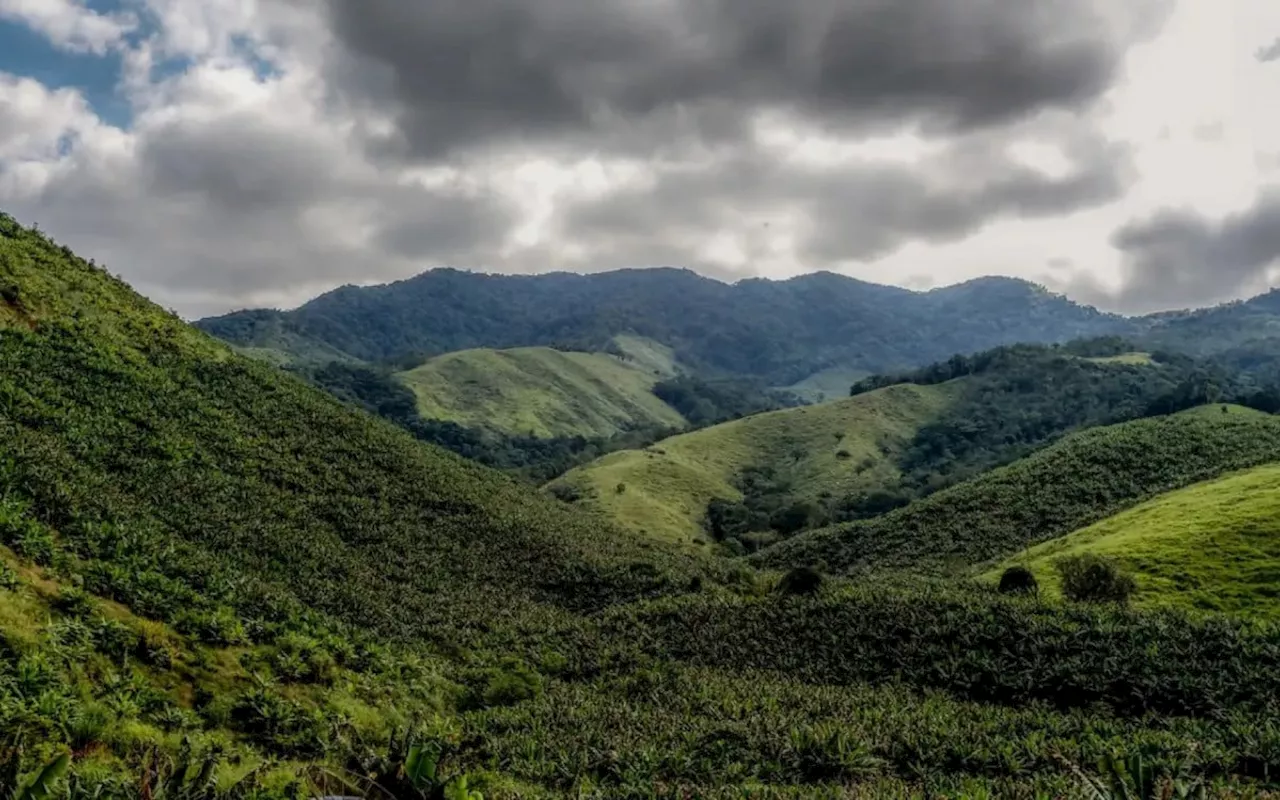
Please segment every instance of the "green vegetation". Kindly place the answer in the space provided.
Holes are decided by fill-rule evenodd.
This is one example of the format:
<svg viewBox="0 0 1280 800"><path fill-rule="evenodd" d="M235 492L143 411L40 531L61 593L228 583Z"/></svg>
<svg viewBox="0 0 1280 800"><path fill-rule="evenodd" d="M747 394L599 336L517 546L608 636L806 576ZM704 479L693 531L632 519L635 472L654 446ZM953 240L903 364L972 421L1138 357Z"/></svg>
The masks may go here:
<svg viewBox="0 0 1280 800"><path fill-rule="evenodd" d="M759 414L664 440L643 450L613 453L568 473L553 485L571 487L591 505L624 527L657 539L681 542L709 540L704 521L712 500L742 501L741 479L767 465L775 483L786 483L778 504L821 503L833 497L845 497L895 482L898 474L895 459L923 424L938 415L956 393L953 386L903 386L831 403ZM620 483L628 488L623 494L614 490Z"/></svg>
<svg viewBox="0 0 1280 800"><path fill-rule="evenodd" d="M1138 590L1134 600L1142 604L1245 613L1255 616L1280 616L1280 476L1280 466L1266 466L1170 492L1090 526L1039 545L1009 559L1030 568L1052 594L1064 588L1051 566L1060 558L1098 555L1113 559L1133 574Z"/></svg>
<svg viewBox="0 0 1280 800"><path fill-rule="evenodd" d="M838 366L825 369L808 376L802 380L787 387L787 391L808 402L818 403L840 398L847 395L849 386L869 376L865 370L849 367Z"/></svg>
<svg viewBox="0 0 1280 800"><path fill-rule="evenodd" d="M511 350L469 350L440 356L398 376L417 396L419 414L425 419L450 421L474 428L485 428L505 434L542 438L573 436L606 437L637 428L682 428L686 423L682 416L652 393L660 377L607 354L563 352L546 348L523 348Z"/></svg>
<svg viewBox="0 0 1280 800"><path fill-rule="evenodd" d="M1240 407L1209 406L1166 417L1152 418L1080 432L1009 466L988 473L877 518L805 533L762 552L756 558L760 564L778 567L822 563L839 572L884 567L918 570L963 570L972 565L1006 557L1030 545L1068 533L1162 493L1280 457L1280 419Z"/></svg>
<svg viewBox="0 0 1280 800"><path fill-rule="evenodd" d="M972 352L1017 342L1050 342L1138 330L1134 322L1083 307L1032 284L1010 279L985 279L924 293L866 283L830 273L816 273L786 281L751 280L729 285L681 269L624 270L588 275L562 273L536 276L485 275L440 268L389 286L339 288L289 312L247 311L198 322L205 331L237 345L308 349L331 348L365 362L420 363L430 357L459 350L539 346L588 352L637 350L638 339L647 339L633 359L664 372L672 363L705 377L754 377L771 386L788 386L837 365L843 370L881 372L930 363L959 352Z"/></svg>
<svg viewBox="0 0 1280 800"><path fill-rule="evenodd" d="M1216 797L1265 797L1280 776L1280 629L1264 621L1003 596L980 585L860 576L857 583L802 567L782 577L637 537L481 466L449 454L189 328L41 236L0 217L0 733L0 793L64 798L266 800L336 796L413 798L866 797L1087 797L1093 783L1118 779L1138 797L1147 785L1184 785ZM815 415L809 459L872 460L868 473L896 474L895 454L923 421L946 410L958 385L894 387L823 407L760 415L732 423L787 446L783 414ZM383 397L354 371L330 377L363 403ZM1269 418L1234 410L1219 416L1264 437ZM606 491L624 499L641 488L614 479ZM752 439L723 439L746 454ZM838 456L839 432L851 455Z"/></svg>

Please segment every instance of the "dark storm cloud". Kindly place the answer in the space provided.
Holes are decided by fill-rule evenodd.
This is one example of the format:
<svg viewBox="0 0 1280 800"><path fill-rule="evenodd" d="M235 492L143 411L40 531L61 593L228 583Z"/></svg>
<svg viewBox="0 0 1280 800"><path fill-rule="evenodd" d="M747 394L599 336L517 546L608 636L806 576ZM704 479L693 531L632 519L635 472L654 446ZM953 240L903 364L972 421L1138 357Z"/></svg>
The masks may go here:
<svg viewBox="0 0 1280 800"><path fill-rule="evenodd" d="M865 130L919 123L937 132L958 132L1003 124L1048 108L1084 109L1109 87L1128 44L1162 19L1169 3L1143 0L1123 4L1123 25L1112 25L1098 11L1106 6L1078 0L684 0L328 0L332 31L353 57L334 64L333 78L357 102L386 102L397 116L403 145L416 156L432 158L479 143L528 142L565 144L581 135L592 148L637 150L688 140L702 142L740 139L753 112L765 109L784 111L842 129Z"/></svg>
<svg viewBox="0 0 1280 800"><path fill-rule="evenodd" d="M1148 219L1133 222L1116 232L1112 242L1125 256L1127 263L1124 285L1114 304L1139 310L1180 307L1236 298L1265 288L1268 270L1280 261L1280 190L1273 190L1259 198L1251 208L1219 220L1210 220L1198 214L1182 210L1167 210Z"/></svg>
<svg viewBox="0 0 1280 800"><path fill-rule="evenodd" d="M1280 60L1280 38L1278 38L1271 44L1261 48L1257 51L1256 56L1259 61L1266 62L1271 62Z"/></svg>

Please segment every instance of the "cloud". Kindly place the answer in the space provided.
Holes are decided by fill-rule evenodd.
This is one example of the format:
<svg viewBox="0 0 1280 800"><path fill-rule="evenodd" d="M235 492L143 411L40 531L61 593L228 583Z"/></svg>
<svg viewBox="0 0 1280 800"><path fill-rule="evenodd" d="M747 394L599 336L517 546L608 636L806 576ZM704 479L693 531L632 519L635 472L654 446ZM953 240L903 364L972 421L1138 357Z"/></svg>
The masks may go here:
<svg viewBox="0 0 1280 800"><path fill-rule="evenodd" d="M1201 305L1265 291L1271 269L1280 262L1280 188L1262 193L1248 209L1214 220L1190 210L1170 209L1131 223L1116 231L1112 241L1126 258L1121 290L1109 294L1114 304L1130 310L1156 310Z"/></svg>
<svg viewBox="0 0 1280 800"><path fill-rule="evenodd" d="M960 9L951 0L604 0L600 2L489 0L262 0L136 0L144 25L116 44L123 59L121 90L134 115L125 129L103 124L74 90L52 91L32 81L0 77L0 205L117 270L140 289L192 316L252 305L290 305L342 282L387 282L442 264L510 272L675 264L727 279L856 266L918 243L951 243L1000 221L1050 218L1112 201L1133 179L1130 149L1100 133L1099 110L1128 48L1155 30L1168 3L1091 0L976 0Z"/></svg>
<svg viewBox="0 0 1280 800"><path fill-rule="evenodd" d="M414 181L365 162L343 126L307 103L303 88L257 84L247 65L235 69L239 77L221 74L224 68L209 66L194 69L169 90L172 102L141 114L129 132L102 125L70 91L50 92L32 81L0 80L0 193L9 212L39 224L67 243L125 275L144 291L195 316L237 306L294 302L341 282L390 280L419 269L413 258L426 249L441 258L497 257L484 243L500 241L513 220L504 200L478 183L456 180ZM44 154L42 158L15 163L3 157L13 148ZM238 80L237 101L212 100ZM405 256L395 248L399 242L417 242L417 252ZM75 148L57 146L69 134L78 138ZM44 121L39 131L25 127L26 121Z"/></svg>
<svg viewBox="0 0 1280 800"><path fill-rule="evenodd" d="M1109 88L1126 48L1161 19L1169 3L1138 1L1122 4L1060 0L984 0L963 4L945 0L800 0L784 4L765 0L607 0L586 4L573 0L328 0L332 32L350 56L329 65L334 85L359 101L383 105L394 113L400 145L415 156L432 159L483 143L548 143L645 153L683 143L741 139L748 134L750 118L762 110L781 111L848 132L882 131L915 124L940 134L1002 125L1048 109L1084 109Z"/></svg>
<svg viewBox="0 0 1280 800"><path fill-rule="evenodd" d="M74 0L0 0L0 19L22 23L45 36L54 44L67 50L101 54L121 44L125 36L137 27L137 16L127 13L99 13Z"/></svg>
<svg viewBox="0 0 1280 800"><path fill-rule="evenodd" d="M1280 60L1280 38L1277 38L1272 44L1259 48L1256 54L1256 58L1260 61L1266 63Z"/></svg>

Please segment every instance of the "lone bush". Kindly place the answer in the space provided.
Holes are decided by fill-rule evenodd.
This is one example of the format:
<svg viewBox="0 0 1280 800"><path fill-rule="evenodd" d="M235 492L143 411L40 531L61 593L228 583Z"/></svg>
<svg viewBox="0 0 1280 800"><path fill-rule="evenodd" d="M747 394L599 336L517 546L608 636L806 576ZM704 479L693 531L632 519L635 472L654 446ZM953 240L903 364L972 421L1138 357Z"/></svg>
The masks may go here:
<svg viewBox="0 0 1280 800"><path fill-rule="evenodd" d="M1128 601L1136 589L1136 582L1114 562L1091 553L1060 558L1054 564L1061 577L1064 595L1071 600L1078 602L1107 602L1124 603Z"/></svg>
<svg viewBox="0 0 1280 800"><path fill-rule="evenodd" d="M1023 566L1014 566L1005 570L1000 578L999 591L1003 594L1016 594L1029 595L1038 593L1038 582L1034 574L1027 568Z"/></svg>
<svg viewBox="0 0 1280 800"><path fill-rule="evenodd" d="M791 570L780 579L776 588L777 592L784 596L812 596L817 594L821 589L825 579L821 573L809 567L798 567Z"/></svg>

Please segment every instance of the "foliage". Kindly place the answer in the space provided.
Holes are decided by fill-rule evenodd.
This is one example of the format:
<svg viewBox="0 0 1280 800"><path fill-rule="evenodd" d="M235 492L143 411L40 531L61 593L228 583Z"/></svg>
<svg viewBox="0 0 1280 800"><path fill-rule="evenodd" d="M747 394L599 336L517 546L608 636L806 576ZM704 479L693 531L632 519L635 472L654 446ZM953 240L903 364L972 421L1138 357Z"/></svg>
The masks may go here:
<svg viewBox="0 0 1280 800"><path fill-rule="evenodd" d="M1067 598L1077 602L1107 602L1126 603L1137 589L1134 579L1113 562L1091 553L1060 557L1054 565L1060 576L1062 591Z"/></svg>
<svg viewBox="0 0 1280 800"><path fill-rule="evenodd" d="M720 379L710 380L690 375L681 375L657 383L652 390L655 395L680 413L693 427L704 427L761 412L801 404L798 398L777 390L769 390L757 381L741 379Z"/></svg>
<svg viewBox="0 0 1280 800"><path fill-rule="evenodd" d="M850 571L873 566L933 570L960 569L1013 554L1026 547L1071 532L1160 494L1232 471L1273 460L1280 451L1280 419L1232 406L1226 415L1217 406L1079 432L1024 459L874 519L804 533L757 554L757 563L780 568L823 561L834 571Z"/></svg>
<svg viewBox="0 0 1280 800"><path fill-rule="evenodd" d="M798 567L789 571L779 580L776 589L783 596L809 596L819 594L824 581L822 574L808 567Z"/></svg>

